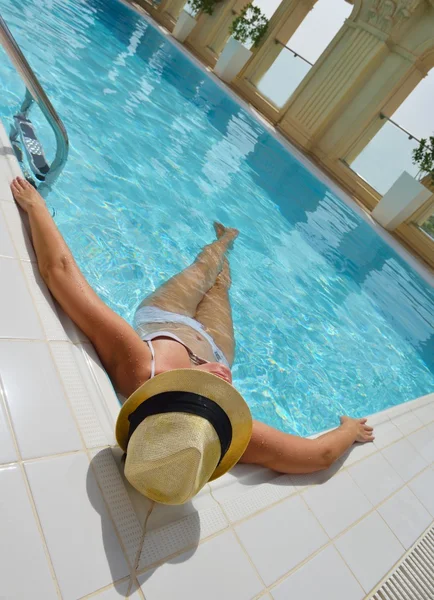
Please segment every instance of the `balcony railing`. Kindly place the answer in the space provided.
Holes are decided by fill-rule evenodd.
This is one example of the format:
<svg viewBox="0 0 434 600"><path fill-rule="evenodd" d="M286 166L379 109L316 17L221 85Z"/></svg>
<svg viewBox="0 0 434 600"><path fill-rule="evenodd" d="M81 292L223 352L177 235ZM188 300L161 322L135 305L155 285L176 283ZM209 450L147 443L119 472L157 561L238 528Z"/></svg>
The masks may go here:
<svg viewBox="0 0 434 600"><path fill-rule="evenodd" d="M412 152L418 147L420 140L387 116L380 114L378 118L382 121L382 127L359 155L350 165L352 169L378 192L384 195L404 170L414 176L418 175L418 167L412 164Z"/></svg>
<svg viewBox="0 0 434 600"><path fill-rule="evenodd" d="M283 47L283 49L278 56L272 65L259 82L257 88L259 92L273 103L276 107L280 108L284 105L312 67L312 63L292 49L276 39L275 42Z"/></svg>

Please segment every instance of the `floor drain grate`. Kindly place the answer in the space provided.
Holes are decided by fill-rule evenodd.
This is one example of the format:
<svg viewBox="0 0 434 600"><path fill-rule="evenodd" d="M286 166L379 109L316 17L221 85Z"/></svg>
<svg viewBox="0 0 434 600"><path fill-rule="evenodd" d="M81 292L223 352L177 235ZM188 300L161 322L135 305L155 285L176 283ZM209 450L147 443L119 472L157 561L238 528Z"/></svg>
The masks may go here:
<svg viewBox="0 0 434 600"><path fill-rule="evenodd" d="M374 594L368 600L434 600L434 526L432 526L421 538L393 572L381 585Z"/></svg>

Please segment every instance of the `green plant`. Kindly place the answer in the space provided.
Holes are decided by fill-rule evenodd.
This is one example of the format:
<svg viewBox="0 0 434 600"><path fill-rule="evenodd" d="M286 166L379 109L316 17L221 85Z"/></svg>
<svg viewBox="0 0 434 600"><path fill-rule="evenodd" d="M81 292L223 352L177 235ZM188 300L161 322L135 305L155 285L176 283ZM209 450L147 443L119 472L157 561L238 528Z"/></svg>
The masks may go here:
<svg viewBox="0 0 434 600"><path fill-rule="evenodd" d="M209 15L212 15L214 11L215 5L222 0L189 0L188 4L194 14L201 12L203 12Z"/></svg>
<svg viewBox="0 0 434 600"><path fill-rule="evenodd" d="M420 142L419 147L414 150L412 154L413 163L419 167L419 175L426 174L431 175L431 181L434 185L434 136L431 136L427 139L421 139Z"/></svg>
<svg viewBox="0 0 434 600"><path fill-rule="evenodd" d="M230 28L231 35L239 42L244 44L251 42L253 47L257 46L267 31L268 24L268 20L259 8L251 3L244 7L237 18L235 18Z"/></svg>

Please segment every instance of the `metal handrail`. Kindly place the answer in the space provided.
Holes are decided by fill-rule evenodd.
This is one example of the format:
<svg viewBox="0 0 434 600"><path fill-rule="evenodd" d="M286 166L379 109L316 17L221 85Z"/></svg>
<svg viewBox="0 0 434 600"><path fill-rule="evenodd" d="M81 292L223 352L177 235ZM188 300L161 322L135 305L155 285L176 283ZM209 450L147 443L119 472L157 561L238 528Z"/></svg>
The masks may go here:
<svg viewBox="0 0 434 600"><path fill-rule="evenodd" d="M294 56L295 58L299 58L311 66L313 66L313 63L312 63L307 59L303 57L303 56L296 52L288 46L276 38L275 41L276 44L279 44L290 51Z"/></svg>
<svg viewBox="0 0 434 600"><path fill-rule="evenodd" d="M414 135L400 125L395 121L390 118L386 115L382 113L380 113L380 118L388 120L390 122L406 134L410 140L414 139L415 140L420 144L420 140Z"/></svg>
<svg viewBox="0 0 434 600"><path fill-rule="evenodd" d="M0 40L11 61L23 80L27 90L26 97L21 108L21 113L27 113L33 101L38 105L51 127L54 133L56 141L56 154L45 180L38 188L41 193L48 193L54 183L60 174L67 160L69 149L69 139L64 125L50 101L10 31L2 16L0 14Z"/></svg>

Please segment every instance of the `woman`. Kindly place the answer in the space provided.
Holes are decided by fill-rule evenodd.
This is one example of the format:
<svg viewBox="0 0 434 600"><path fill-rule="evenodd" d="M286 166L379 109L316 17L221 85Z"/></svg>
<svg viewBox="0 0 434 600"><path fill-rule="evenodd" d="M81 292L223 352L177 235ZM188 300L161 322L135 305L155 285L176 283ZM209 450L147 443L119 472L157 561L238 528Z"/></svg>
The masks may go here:
<svg viewBox="0 0 434 600"><path fill-rule="evenodd" d="M366 420L341 417L341 426L313 440L286 434L259 422L252 422L246 403L231 384L235 346L229 294L231 282L227 254L238 234L237 230L215 225L217 239L202 250L192 265L169 280L143 300L135 315L135 330L101 301L85 280L38 192L22 178L16 178L10 186L15 200L29 216L32 238L41 275L52 293L64 310L92 342L117 392L127 400L121 409L116 432L119 444L126 452L125 473L130 482L144 494L160 502L181 503L192 497L206 482L223 474L237 462L258 464L283 473L309 473L328 468L355 442L368 442L374 439Z"/></svg>

